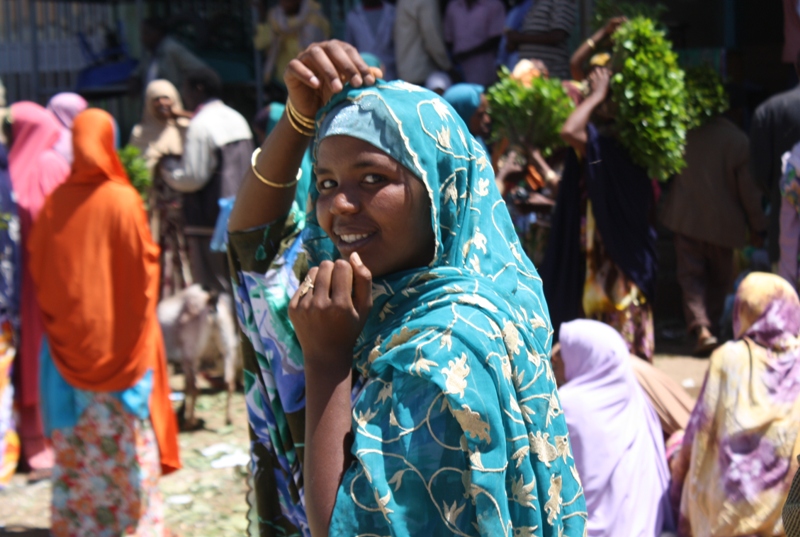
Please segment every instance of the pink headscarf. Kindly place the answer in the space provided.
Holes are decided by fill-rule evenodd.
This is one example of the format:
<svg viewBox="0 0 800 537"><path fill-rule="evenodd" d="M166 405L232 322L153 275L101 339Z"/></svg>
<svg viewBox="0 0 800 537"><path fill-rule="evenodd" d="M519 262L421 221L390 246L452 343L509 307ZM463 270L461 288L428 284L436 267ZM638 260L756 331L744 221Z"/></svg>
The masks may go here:
<svg viewBox="0 0 800 537"><path fill-rule="evenodd" d="M19 367L20 389L20 401L23 406L33 405L38 402L38 360L44 329L32 279L27 264L27 243L31 228L48 195L67 179L71 169L66 160L52 148L60 137L60 126L54 115L38 104L31 102L19 102L11 106L12 130L12 143L8 157L11 180L17 199L21 230L21 243L23 255L21 319L22 324Z"/></svg>
<svg viewBox="0 0 800 537"><path fill-rule="evenodd" d="M72 136L72 127L75 116L88 107L88 103L84 98L77 94L69 92L63 92L52 97L47 105L47 109L54 115L61 125L61 132L60 137L53 149L68 161L71 166L73 159Z"/></svg>
<svg viewBox="0 0 800 537"><path fill-rule="evenodd" d="M583 483L588 513L588 537L622 536L653 537L659 536L665 523L672 525L672 518L668 500L669 474L659 419L638 383L631 368L628 348L621 336L611 327L596 321L579 320L562 324L560 331L561 352L567 383L558 389L569 431L575 464Z"/></svg>

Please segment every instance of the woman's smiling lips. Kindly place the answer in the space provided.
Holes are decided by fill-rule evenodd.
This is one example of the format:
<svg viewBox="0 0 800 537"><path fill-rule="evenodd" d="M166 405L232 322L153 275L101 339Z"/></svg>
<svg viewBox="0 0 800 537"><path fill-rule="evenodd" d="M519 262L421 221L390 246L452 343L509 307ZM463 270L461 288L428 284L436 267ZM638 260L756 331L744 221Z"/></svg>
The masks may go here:
<svg viewBox="0 0 800 537"><path fill-rule="evenodd" d="M337 240L337 246L340 251L345 250L352 252L361 248L369 242L377 233L373 231L342 230L342 232L333 232Z"/></svg>

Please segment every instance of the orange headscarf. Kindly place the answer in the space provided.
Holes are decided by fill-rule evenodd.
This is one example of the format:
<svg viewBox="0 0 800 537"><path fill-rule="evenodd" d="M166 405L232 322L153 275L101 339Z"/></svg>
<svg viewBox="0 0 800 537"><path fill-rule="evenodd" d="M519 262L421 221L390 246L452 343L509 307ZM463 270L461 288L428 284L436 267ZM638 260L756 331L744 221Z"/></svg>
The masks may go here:
<svg viewBox="0 0 800 537"><path fill-rule="evenodd" d="M150 400L150 415L159 448L163 474L180 468L176 420L170 404L164 344L156 313L159 283L159 249L152 241L141 199L130 183L114 148L114 125L110 114L98 109L87 109L75 118L73 129L74 159L71 176L46 201L29 241L30 268L36 287L55 364L68 383L76 388L100 392L120 391L134 386L148 370L153 370L154 384Z"/></svg>

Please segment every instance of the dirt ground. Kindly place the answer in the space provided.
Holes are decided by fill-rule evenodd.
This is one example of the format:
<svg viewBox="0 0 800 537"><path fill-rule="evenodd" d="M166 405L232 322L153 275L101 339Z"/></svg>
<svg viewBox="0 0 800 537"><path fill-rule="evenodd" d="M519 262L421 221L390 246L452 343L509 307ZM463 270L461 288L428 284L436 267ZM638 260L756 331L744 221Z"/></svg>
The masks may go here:
<svg viewBox="0 0 800 537"><path fill-rule="evenodd" d="M225 393L215 393L207 389L198 398L196 413L206 423L202 430L181 433L179 437L183 469L161 479L160 486L165 503L167 528L180 537L211 537L245 535L247 508L246 468L240 465L247 460L249 448L245 402L242 393L235 393L232 405L233 425L224 425ZM35 537L47 537L49 525L50 482L42 482L27 486L26 475L16 474L9 488L0 492L0 536ZM183 390L183 380L179 375L171 378L172 390Z"/></svg>
<svg viewBox="0 0 800 537"><path fill-rule="evenodd" d="M203 430L180 433L180 443L184 469L162 479L160 483L166 506L167 527L180 537L245 536L247 508L246 470L244 466L213 468L212 463L226 457L222 462L241 463L248 451L247 419L244 398L241 393L234 394L233 404L233 425L224 426L225 394L208 391L198 398L197 413L206 422ZM49 524L50 485L48 481L27 486L25 475L17 474L8 489L0 492L0 536L35 537L46 537ZM697 395L709 361L673 354L656 355L655 364L683 386L693 396ZM183 385L182 377L176 376L170 381L174 390L181 390Z"/></svg>

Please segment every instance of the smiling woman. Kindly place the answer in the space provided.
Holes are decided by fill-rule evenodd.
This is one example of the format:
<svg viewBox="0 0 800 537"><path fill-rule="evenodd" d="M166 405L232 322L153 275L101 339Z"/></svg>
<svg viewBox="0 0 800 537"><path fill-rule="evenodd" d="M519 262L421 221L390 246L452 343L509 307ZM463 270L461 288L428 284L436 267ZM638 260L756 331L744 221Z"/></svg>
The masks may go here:
<svg viewBox="0 0 800 537"><path fill-rule="evenodd" d="M423 183L396 160L367 142L348 136L339 135L326 138L319 145L316 171L318 196L316 208L320 225L333 242L342 257L348 259L353 252L357 252L374 277L428 265L434 254L435 240L430 221L430 199Z"/></svg>
<svg viewBox="0 0 800 537"><path fill-rule="evenodd" d="M294 531L306 535L508 535L512 527L519 536L583 535L587 514L549 361L552 333L537 271L523 255L508 215L496 189L487 156L453 109L437 95L407 83L375 81L353 48L334 41L311 47L292 63L285 77L292 105L264 146L244 184L231 220L231 252L238 292L240 323L246 336L247 399L254 440L256 492L262 536ZM292 182L311 133L317 172L307 216L293 203Z"/></svg>

